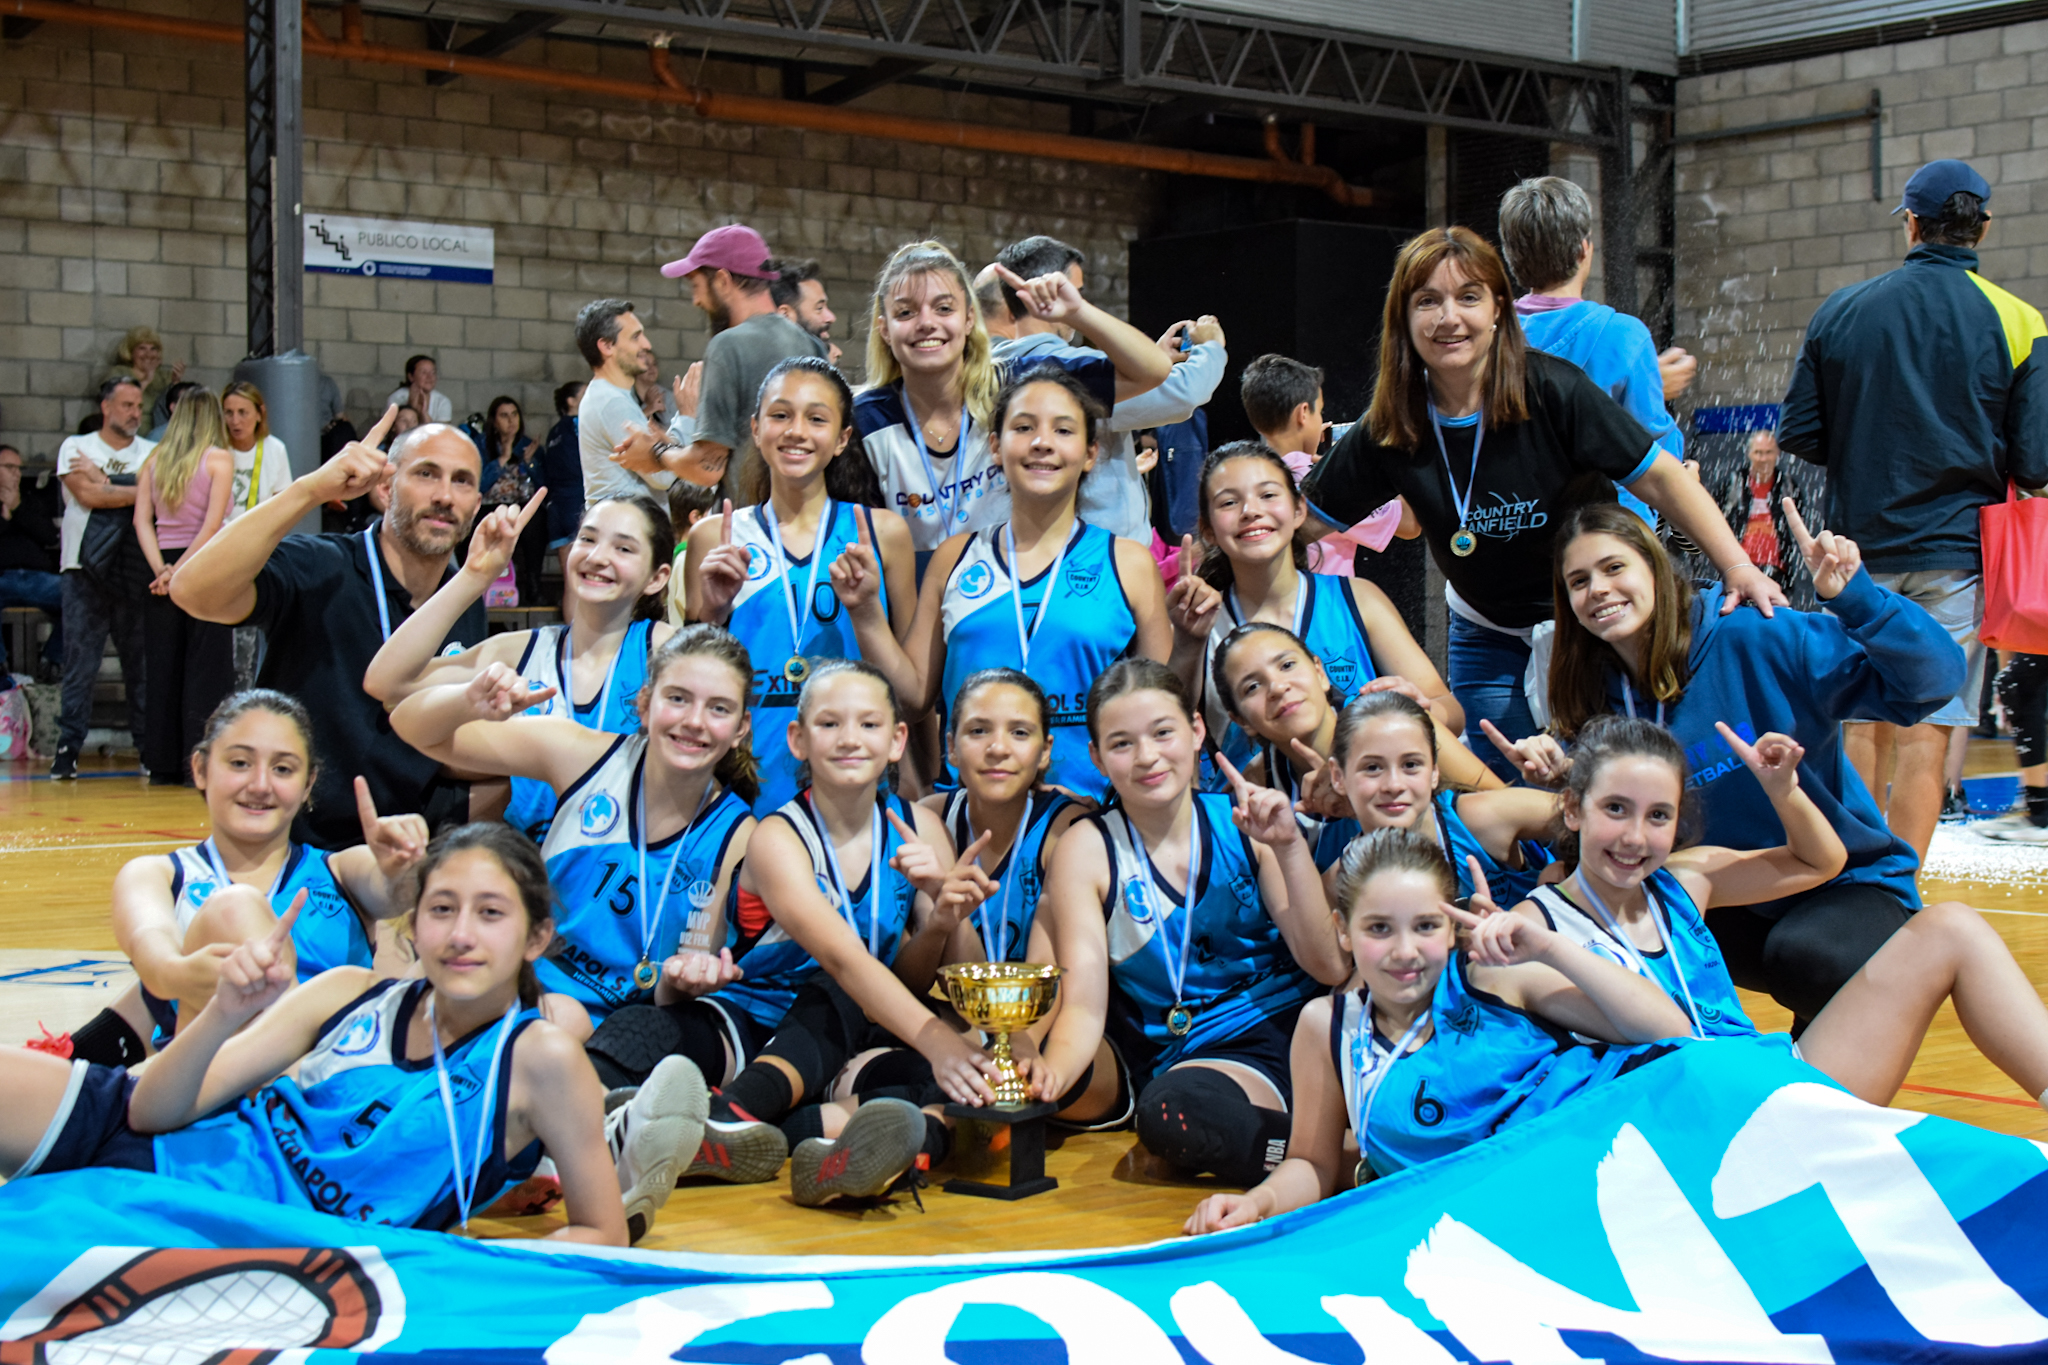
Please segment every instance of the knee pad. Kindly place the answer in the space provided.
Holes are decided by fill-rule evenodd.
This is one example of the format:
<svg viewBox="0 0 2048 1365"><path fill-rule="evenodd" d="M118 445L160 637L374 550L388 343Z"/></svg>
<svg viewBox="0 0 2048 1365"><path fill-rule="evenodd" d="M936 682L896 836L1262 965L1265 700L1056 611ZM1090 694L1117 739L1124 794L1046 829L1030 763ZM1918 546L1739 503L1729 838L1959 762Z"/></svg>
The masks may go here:
<svg viewBox="0 0 2048 1365"><path fill-rule="evenodd" d="M1255 1106L1239 1085L1226 1074L1204 1067L1187 1067L1163 1073L1146 1086L1137 1099L1135 1128L1142 1143L1157 1157L1190 1171L1209 1172L1246 1187L1256 1184L1284 1158L1291 1124L1286 1113Z"/></svg>
<svg viewBox="0 0 2048 1365"><path fill-rule="evenodd" d="M614 1012L597 1027L585 1048L604 1083L610 1087L640 1084L661 1060L674 1054L689 1058L707 1078L723 1077L726 1064L726 1039L715 1012L695 1000L678 1006L631 1005Z"/></svg>
<svg viewBox="0 0 2048 1365"><path fill-rule="evenodd" d="M891 1048L872 1059L862 1067L853 1079L852 1094L862 1098L873 1098L886 1089L891 1097L904 1098L920 1104L933 1101L911 1099L909 1092L937 1089L930 1064L920 1053L906 1048Z"/></svg>

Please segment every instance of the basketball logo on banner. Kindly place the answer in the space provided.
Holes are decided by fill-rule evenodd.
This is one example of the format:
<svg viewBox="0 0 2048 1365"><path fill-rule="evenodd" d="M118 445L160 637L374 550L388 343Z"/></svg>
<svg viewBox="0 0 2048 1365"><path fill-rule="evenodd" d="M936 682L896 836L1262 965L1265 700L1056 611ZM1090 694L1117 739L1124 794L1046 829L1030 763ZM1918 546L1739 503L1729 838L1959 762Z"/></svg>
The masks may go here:
<svg viewBox="0 0 2048 1365"><path fill-rule="evenodd" d="M156 1365L258 1365L312 1349L374 1350L395 1340L404 1322L404 1298L397 1279L375 1248L155 1249L100 1247L79 1256L0 1326L0 1365L121 1365L145 1359Z"/></svg>

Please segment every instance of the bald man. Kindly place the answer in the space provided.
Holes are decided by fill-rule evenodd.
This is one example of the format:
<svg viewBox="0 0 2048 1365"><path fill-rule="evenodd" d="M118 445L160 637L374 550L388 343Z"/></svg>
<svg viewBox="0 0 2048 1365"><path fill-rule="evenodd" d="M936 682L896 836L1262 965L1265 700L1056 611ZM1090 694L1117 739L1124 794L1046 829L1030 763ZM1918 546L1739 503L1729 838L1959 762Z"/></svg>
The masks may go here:
<svg viewBox="0 0 2048 1365"><path fill-rule="evenodd" d="M422 814L435 827L469 818L469 788L391 733L384 707L362 690L363 674L386 638L454 573L452 551L468 534L480 505L480 463L476 446L462 430L433 423L404 433L388 456L378 448L396 414L395 407L362 440L348 445L317 469L236 519L178 567L170 593L181 609L202 620L263 628L269 645L256 684L296 696L313 716L316 774L311 808L300 815L293 837L326 849L346 848L362 839L351 780L365 775L380 812ZM389 498L386 515L358 534L292 534L295 524L328 501L358 498L381 485ZM479 601L463 612L443 640L443 649L479 644L486 635L486 611Z"/></svg>

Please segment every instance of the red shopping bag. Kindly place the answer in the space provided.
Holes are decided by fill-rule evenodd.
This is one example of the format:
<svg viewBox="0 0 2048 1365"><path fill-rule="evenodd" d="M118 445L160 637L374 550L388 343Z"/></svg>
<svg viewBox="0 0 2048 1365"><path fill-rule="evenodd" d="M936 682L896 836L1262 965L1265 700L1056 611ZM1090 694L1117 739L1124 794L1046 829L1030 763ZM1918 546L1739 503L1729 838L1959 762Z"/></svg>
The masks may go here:
<svg viewBox="0 0 2048 1365"><path fill-rule="evenodd" d="M1979 636L1991 648L2031 654L2048 654L2048 495L2021 499L2010 482L2007 501L1980 508L1980 534L1983 563L1984 614Z"/></svg>

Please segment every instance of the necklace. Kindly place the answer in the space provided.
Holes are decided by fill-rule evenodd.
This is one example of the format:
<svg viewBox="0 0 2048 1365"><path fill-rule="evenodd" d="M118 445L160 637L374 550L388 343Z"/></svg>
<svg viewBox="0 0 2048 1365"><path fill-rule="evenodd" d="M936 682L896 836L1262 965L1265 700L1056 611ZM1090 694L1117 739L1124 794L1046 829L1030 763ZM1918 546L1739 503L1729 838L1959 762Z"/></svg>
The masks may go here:
<svg viewBox="0 0 2048 1365"><path fill-rule="evenodd" d="M377 523L365 528L362 534L373 584L374 595L379 619L382 639L388 643L391 633L391 624L388 599L380 552L375 540L375 533L383 524L381 518Z"/></svg>
<svg viewBox="0 0 2048 1365"><path fill-rule="evenodd" d="M910 430L931 489L929 500L938 509L941 528L948 529L954 520L965 521L968 513L959 505L964 499L964 490L957 481L949 498L942 490L941 483L921 427L912 422ZM963 405L955 448L956 457L962 453L969 427L970 415L967 407ZM909 502L912 511L917 511L921 501L919 495L910 495Z"/></svg>
<svg viewBox="0 0 2048 1365"><path fill-rule="evenodd" d="M1024 809L1004 860L1001 874L1002 896L997 920L992 926L988 917L988 903L985 899L977 910L985 957L989 963L999 963L1008 960L1011 896L1016 883L1023 875L1020 858L1025 837L1031 825L1034 795L1027 793ZM971 826L969 805L963 801L962 822Z"/></svg>

